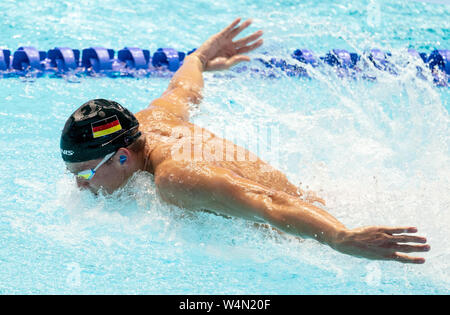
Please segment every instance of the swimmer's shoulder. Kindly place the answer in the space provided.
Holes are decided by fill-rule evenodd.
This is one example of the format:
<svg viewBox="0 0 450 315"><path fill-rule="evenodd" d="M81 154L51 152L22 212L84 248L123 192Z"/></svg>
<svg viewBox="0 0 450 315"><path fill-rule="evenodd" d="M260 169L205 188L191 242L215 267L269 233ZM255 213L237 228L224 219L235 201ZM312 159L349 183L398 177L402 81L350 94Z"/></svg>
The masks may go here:
<svg viewBox="0 0 450 315"><path fill-rule="evenodd" d="M150 107L140 111L135 114L136 118L138 119L140 123L144 123L147 121L155 121L176 120L180 120L175 114L171 113L168 111L161 108L154 107Z"/></svg>

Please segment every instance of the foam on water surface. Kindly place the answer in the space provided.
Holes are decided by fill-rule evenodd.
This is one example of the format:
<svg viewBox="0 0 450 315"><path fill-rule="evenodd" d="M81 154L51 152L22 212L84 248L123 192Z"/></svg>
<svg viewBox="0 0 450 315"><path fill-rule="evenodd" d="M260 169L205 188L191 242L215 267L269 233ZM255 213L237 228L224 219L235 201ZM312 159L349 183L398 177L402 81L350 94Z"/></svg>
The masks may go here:
<svg viewBox="0 0 450 315"><path fill-rule="evenodd" d="M302 240L259 227L241 219L228 219L208 213L191 213L165 204L158 198L151 174L138 173L123 190L111 196L95 197L76 188L73 178L67 174L59 154L59 134L66 119L79 105L92 98L104 97L116 100L134 112L138 111L163 92L169 81L165 78L131 79L105 79L83 78L77 83L45 78L32 82L23 82L19 79L0 80L0 147L2 159L0 185L1 212L0 223L0 293L244 293L259 294L340 293L449 293L450 275L450 252L446 244L449 234L450 213L449 90L435 87L429 80L415 79L414 64L405 65L398 61L396 65L407 69L399 76L378 72L376 82L338 79L333 71L313 70L314 80L285 77L269 79L246 73L233 76L206 74L204 100L192 113L193 122L244 146L258 138L257 154L287 174L292 182L319 192L327 201L326 209L349 227L372 225L414 225L428 238L432 250L425 254L426 264L418 266L364 260L342 255L312 240ZM168 2L109 2L101 7L89 1L44 3L29 1L5 1L0 4L3 25L11 32L1 37L0 44L14 49L20 45L33 45L47 49L57 44L72 46L92 46L98 43L115 48L130 45L145 47L171 46L181 50L191 49L240 14L256 18L252 30L265 29L266 50L273 55L288 57L292 49L302 46L323 52L336 47L360 51L377 46L401 56L410 45L417 49L449 48L449 6L417 2L377 2L383 7L379 24L367 20L371 2L338 2L293 1L272 5L258 1L240 1L213 5L206 1L195 1L175 6ZM135 21L133 27L118 27L118 21ZM26 3L32 10L17 10Z"/></svg>

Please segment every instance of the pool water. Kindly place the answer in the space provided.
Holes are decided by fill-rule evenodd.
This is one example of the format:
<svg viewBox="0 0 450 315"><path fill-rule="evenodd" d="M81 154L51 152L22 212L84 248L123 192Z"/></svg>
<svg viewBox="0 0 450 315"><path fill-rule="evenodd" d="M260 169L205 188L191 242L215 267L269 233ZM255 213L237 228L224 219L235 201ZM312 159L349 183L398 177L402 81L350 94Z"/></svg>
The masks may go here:
<svg viewBox="0 0 450 315"><path fill-rule="evenodd" d="M94 1L16 1L0 1L0 48L16 49L20 46L35 46L44 51L60 45L78 48L102 46L118 50L126 46L136 46L154 51L159 47L173 47L181 51L190 50L239 16L254 18L254 24L247 33L260 29L265 31L265 46L251 55L257 57L265 53L286 59L295 48L307 47L323 55L330 49L341 48L359 52L372 48L390 50L404 71L398 77L377 71L377 82L340 79L331 71L310 69L314 79L300 79L281 75L277 78L264 78L246 72L227 75L205 74L204 102L192 111L192 122L247 147L250 139L261 139L257 154L287 174L292 182L316 191L327 200L326 209L349 227L373 225L418 226L420 234L427 237L432 248L424 265L409 265L360 259L340 254L312 240L302 240L261 228L241 219L228 219L208 213L191 213L164 203L158 198L151 174L137 172L125 188L111 196L96 197L77 189L73 178L67 174L59 153L59 135L66 119L78 106L92 98L112 98L135 112L144 108L168 86L169 78L121 79L83 77L76 83L44 77L36 80L0 79L0 174L0 267L0 294L34 293L229 294L368 294L450 294L450 250L446 243L450 236L450 165L449 132L450 89L436 87L431 80L415 79L415 64L403 65L402 58L409 47L428 52L435 48L450 49L450 5L415 1L250 1L212 2L198 0L180 3L173 1L109 1L100 5ZM267 129L273 133L270 143L265 136ZM261 66L254 60L252 66Z"/></svg>

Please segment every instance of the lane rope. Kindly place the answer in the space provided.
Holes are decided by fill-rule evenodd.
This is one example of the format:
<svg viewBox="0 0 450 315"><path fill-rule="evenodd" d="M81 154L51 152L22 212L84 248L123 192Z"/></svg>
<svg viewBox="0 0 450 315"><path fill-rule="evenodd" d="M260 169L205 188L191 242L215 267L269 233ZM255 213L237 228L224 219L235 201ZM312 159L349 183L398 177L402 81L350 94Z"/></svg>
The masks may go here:
<svg viewBox="0 0 450 315"><path fill-rule="evenodd" d="M183 63L184 58L196 49L184 53L171 48L159 48L151 55L150 50L133 47L126 47L118 51L102 47L92 47L80 50L67 47L56 47L47 51L41 51L34 47L28 46L19 47L14 53L7 49L0 49L0 78L21 77L29 77L36 78L44 76L56 77L79 76L112 77L136 77L171 76ZM266 53L256 60L260 63L260 67L237 66L233 71L237 72L249 71L270 77L276 77L282 70L287 76L311 77L311 68L324 67L332 67L340 77L349 77L376 80L376 76L368 70L375 68L398 76L401 72L401 67L392 61L391 53L377 49L372 49L360 54L355 53L340 49L334 49L323 56L319 56L309 49L296 49L289 60L270 56ZM450 50L442 49L436 49L429 54L412 49L408 49L407 53L402 58L405 65L414 61L417 65L417 77L425 79L427 75L431 75L433 82L440 86L450 86Z"/></svg>

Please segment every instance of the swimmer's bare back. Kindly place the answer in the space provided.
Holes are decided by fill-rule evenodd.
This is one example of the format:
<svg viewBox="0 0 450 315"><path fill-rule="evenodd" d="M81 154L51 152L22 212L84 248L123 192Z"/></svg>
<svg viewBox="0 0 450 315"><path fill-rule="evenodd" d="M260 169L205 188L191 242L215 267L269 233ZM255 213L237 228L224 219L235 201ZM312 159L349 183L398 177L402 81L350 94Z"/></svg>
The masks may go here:
<svg viewBox="0 0 450 315"><path fill-rule="evenodd" d="M325 203L319 198L311 197L305 200L301 198L302 192L294 185L287 180L286 176L245 149L217 136L212 133L189 122L189 105L200 103L203 86L202 72L227 69L240 62L249 61L250 57L243 55L263 45L261 30L239 40L233 41L235 37L251 24L250 19L240 24L240 19L236 19L231 25L209 39L193 53L186 57L182 67L176 72L167 89L161 97L152 101L149 107L136 114L141 130L147 138L148 170L153 173L158 192L165 201L187 209L198 210L210 210L226 215L240 217L262 223L267 223L280 230L297 236L313 238L343 253L371 259L394 260L406 263L423 263L424 259L405 255L405 253L429 251L424 237L403 234L418 232L415 227L371 227L349 230L328 212L311 203L315 201Z"/></svg>
<svg viewBox="0 0 450 315"><path fill-rule="evenodd" d="M155 166L165 161L175 161L185 165L210 166L222 167L231 171L236 175L248 179L275 190L282 191L296 197L302 198L311 203L316 201L325 205L324 201L310 192L305 196L302 190L290 182L284 174L273 167L248 150L216 135L208 130L166 114L162 111L153 110L143 110L136 114L141 126L140 130L144 132L152 149L150 165Z"/></svg>

